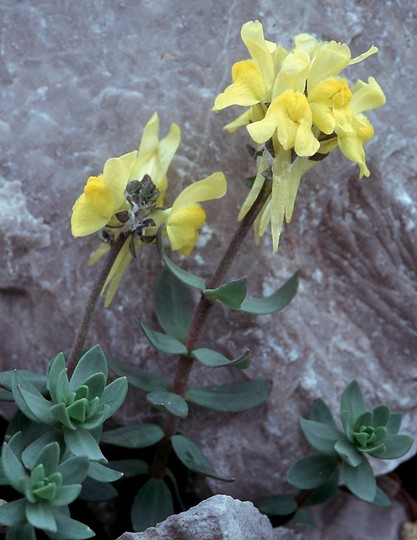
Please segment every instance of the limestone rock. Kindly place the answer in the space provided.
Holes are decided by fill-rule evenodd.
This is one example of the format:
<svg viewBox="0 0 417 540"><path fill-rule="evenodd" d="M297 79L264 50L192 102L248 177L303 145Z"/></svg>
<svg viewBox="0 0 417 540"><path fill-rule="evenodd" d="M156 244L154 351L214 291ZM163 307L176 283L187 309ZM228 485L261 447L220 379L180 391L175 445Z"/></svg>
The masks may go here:
<svg viewBox="0 0 417 540"><path fill-rule="evenodd" d="M273 529L267 517L263 515L249 502L243 502L224 495L216 495L204 501L186 512L167 518L164 522L141 533L125 533L117 540L196 540L242 540L301 540L300 535L291 530L283 528Z"/></svg>
<svg viewBox="0 0 417 540"><path fill-rule="evenodd" d="M221 131L234 112L210 113L214 98L230 81L230 66L248 54L239 37L241 24L256 17L263 22L266 36L290 47L292 36L301 32L349 43L355 56L376 43L381 52L349 70L352 79L376 76L387 96L387 106L369 114L377 136L366 146L371 179L358 182L356 167L335 153L303 179L291 224L284 232L278 255L272 254L269 236L256 248L250 236L229 277L248 276L251 295L268 294L295 271L300 271L300 291L291 305L277 316L251 317L216 309L203 342L233 356L250 346L254 364L244 373L194 368L192 386L257 377L271 378L275 386L267 404L239 415L221 415L191 407L191 414L181 427L201 447L220 473L237 477L234 484L205 483L200 489L206 496L218 491L256 501L281 490L287 466L308 452L297 426L299 416L306 415L313 399L323 397L336 412L342 389L354 377L360 382L369 405L384 401L393 409L405 413L404 431L416 436L417 404L416 260L417 186L416 182L415 61L416 39L414 2L358 2L243 0L239 2L179 0L140 3L130 0L55 3L7 0L1 3L0 79L2 98L0 173L6 182L1 184L0 343L1 369L30 368L42 371L52 356L70 347L95 270L85 265L97 239L71 239L69 221L72 206L90 174L99 174L106 159L136 149L143 126L156 109L160 113L163 135L173 121L182 127L182 144L171 168L169 201L187 184L221 168L230 182L227 200L207 206L208 222L203 231L203 247L180 263L208 278L227 244L244 194L241 180L253 174L251 158L244 153L248 139L244 130L232 136ZM88 343L99 343L112 355L157 373L167 369L172 376L172 363L152 351L134 322L140 313L150 326L155 324L151 308L153 278L161 265L151 245L132 266L111 308L97 312ZM127 423L158 419L134 389L117 421ZM378 473L396 466L396 461L377 465Z"/></svg>

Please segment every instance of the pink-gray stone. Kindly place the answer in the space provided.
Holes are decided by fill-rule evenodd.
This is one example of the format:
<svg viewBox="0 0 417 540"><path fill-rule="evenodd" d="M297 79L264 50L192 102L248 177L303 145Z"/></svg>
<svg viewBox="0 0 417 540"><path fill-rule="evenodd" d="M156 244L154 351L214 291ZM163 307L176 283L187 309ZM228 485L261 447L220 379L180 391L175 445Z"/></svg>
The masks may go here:
<svg viewBox="0 0 417 540"><path fill-rule="evenodd" d="M267 517L259 512L250 502L243 502L224 495L216 495L204 501L187 511L170 517L155 527L148 528L143 533L124 533L117 540L248 540L301 540L301 535L292 530L284 528L273 529Z"/></svg>
<svg viewBox="0 0 417 540"><path fill-rule="evenodd" d="M178 261L208 278L231 236L244 192L242 179L253 174L253 163L244 151L248 138L244 130L230 136L221 129L235 115L231 110L216 114L209 112L215 97L230 81L230 66L248 54L239 37L241 23L257 18L263 22L266 36L290 47L292 35L307 31L321 38L349 42L354 56L377 44L381 52L347 71L352 80L374 75L386 93L387 105L369 114L377 135L366 147L371 179L359 181L357 168L336 152L303 178L291 224L284 231L278 255L272 254L269 234L257 248L250 234L229 277L248 276L251 295L269 294L296 270L300 273L299 293L289 307L276 316L252 317L215 308L202 343L234 357L250 346L254 364L244 372L208 369L198 366L192 371L191 386L260 377L272 378L274 385L269 401L259 408L240 414L218 414L193 407L182 428L204 451L220 473L236 477L235 484L205 483L198 488L204 496L219 492L255 501L286 489L282 483L287 466L310 451L297 428L299 416L306 415L313 399L323 396L336 412L342 389L354 377L360 382L369 406L383 401L405 416L403 431L416 435L417 416L416 245L417 220L415 67L416 25L414 1L391 2L348 0L344 2L248 0L239 2L179 0L145 1L38 2L6 0L1 3L0 68L1 100L0 211L0 368L32 368L41 372L56 353L70 347L95 270L85 264L96 244L96 238L72 239L69 222L72 206L90 174L99 174L106 159L135 149L142 129L155 109L160 113L163 135L174 121L182 127L182 143L170 171L170 201L186 185L221 168L230 182L227 199L207 205L208 221L194 257ZM160 263L152 245L138 255L110 309L97 311L88 344L100 343L111 355L171 378L174 361L152 351L135 323L139 313L149 325L156 325L151 308L152 285ZM139 392L133 389L117 421L121 423L159 420ZM394 468L398 460L376 466L377 473Z"/></svg>

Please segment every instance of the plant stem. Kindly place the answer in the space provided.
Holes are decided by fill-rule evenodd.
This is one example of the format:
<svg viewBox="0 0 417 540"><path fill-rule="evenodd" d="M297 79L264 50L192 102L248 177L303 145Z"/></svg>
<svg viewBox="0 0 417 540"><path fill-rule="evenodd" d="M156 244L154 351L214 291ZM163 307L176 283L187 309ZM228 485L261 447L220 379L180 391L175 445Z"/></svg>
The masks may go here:
<svg viewBox="0 0 417 540"><path fill-rule="evenodd" d="M237 254L242 243L262 208L270 192L269 186L265 183L254 203L240 223L213 275L208 288L215 288L219 287L230 268ZM181 419L174 416L168 416L164 426L164 437L157 446L155 457L151 468L150 475L155 478L163 478L171 449L170 438L176 434ZM203 295L201 295L188 336L186 345L189 352L196 348L205 325L211 308L214 304ZM189 377L194 361L191 356L180 356L171 391L181 396L185 394Z"/></svg>
<svg viewBox="0 0 417 540"><path fill-rule="evenodd" d="M104 285L112 267L127 237L125 233L121 233L111 245L111 248L104 262L88 297L84 310L83 316L81 321L67 361L68 373L69 377L72 374L79 359L82 353L91 323L93 314L95 310L98 300Z"/></svg>

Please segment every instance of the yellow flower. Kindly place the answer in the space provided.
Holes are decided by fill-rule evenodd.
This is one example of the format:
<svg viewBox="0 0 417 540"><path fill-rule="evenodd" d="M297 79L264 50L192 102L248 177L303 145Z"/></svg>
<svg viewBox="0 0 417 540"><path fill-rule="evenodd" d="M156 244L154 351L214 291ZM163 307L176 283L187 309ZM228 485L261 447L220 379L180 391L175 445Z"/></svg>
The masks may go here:
<svg viewBox="0 0 417 540"><path fill-rule="evenodd" d="M163 200L167 187L167 170L178 148L180 141L180 129L178 125L172 124L168 133L165 137L159 140L159 118L156 111L145 126L139 147L134 159L130 159L130 154L125 155L129 159L130 173L130 178L133 179L141 180L145 174L149 175L160 192L160 197L157 202L158 205L163 205Z"/></svg>
<svg viewBox="0 0 417 540"><path fill-rule="evenodd" d="M288 52L280 45L271 43L264 38L261 24L257 21L246 23L242 28L242 38L251 54L251 59L238 62L232 68L232 84L216 98L213 110L217 111L231 105L241 105L249 108L224 128L231 132L244 125L256 146L257 173L250 192L243 204L238 216L240 221L252 206L261 190L265 189L269 195L255 222L255 231L258 238L263 234L270 223L272 229L273 247L276 252L284 219L288 223L292 216L297 192L303 174L316 165L337 146L347 158L359 165L360 176L369 176L363 145L373 137L373 128L369 121L362 113L385 103L385 97L380 87L371 76L366 83L358 81L351 89L346 79L340 76L341 70L364 60L378 51L375 46L352 60L350 49L347 44L334 41L321 42L308 34L296 35L294 49Z"/></svg>
<svg viewBox="0 0 417 540"><path fill-rule="evenodd" d="M102 175L97 177L90 177L87 182L82 195L78 198L73 207L71 222L72 233L74 237L79 237L86 236L100 230L111 222L116 212L126 209L127 203L124 193L129 177L129 169L121 158L111 158L105 163ZM122 225L116 220L113 225Z"/></svg>
<svg viewBox="0 0 417 540"><path fill-rule="evenodd" d="M204 222L206 217L205 212L199 203L223 197L227 189L227 185L224 173L217 172L204 179L196 182L185 188L176 199L170 209L166 210L160 220L160 222L166 222L166 227L167 235L173 250L178 250L183 254L188 255L195 245L198 237L198 231Z"/></svg>
<svg viewBox="0 0 417 540"><path fill-rule="evenodd" d="M312 113L305 95L301 93L290 90L284 92L274 99L268 108L265 118L257 122L252 123L247 128L251 136L256 143L262 144L272 137L276 129L279 142L284 150L294 149L297 155L302 156L311 156L315 154L319 148L320 144L314 136L312 132Z"/></svg>

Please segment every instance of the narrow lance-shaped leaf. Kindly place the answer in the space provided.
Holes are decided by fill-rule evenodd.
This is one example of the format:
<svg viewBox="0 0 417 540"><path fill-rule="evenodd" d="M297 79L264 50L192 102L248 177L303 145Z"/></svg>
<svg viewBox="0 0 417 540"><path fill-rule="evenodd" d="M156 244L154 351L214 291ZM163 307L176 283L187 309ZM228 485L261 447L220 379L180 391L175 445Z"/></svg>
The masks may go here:
<svg viewBox="0 0 417 540"><path fill-rule="evenodd" d="M337 459L331 456L317 454L309 456L295 463L287 472L287 481L300 489L314 489L328 481L334 474L338 467Z"/></svg>
<svg viewBox="0 0 417 540"><path fill-rule="evenodd" d="M151 344L157 349L167 354L187 354L187 348L182 342L175 338L166 334L152 330L147 327L139 320L139 323L145 335Z"/></svg>
<svg viewBox="0 0 417 540"><path fill-rule="evenodd" d="M303 432L309 443L317 450L321 453L328 455L337 455L334 447L337 442L342 439L345 439L345 435L336 429L326 424L301 418L300 421L300 425Z"/></svg>
<svg viewBox="0 0 417 540"><path fill-rule="evenodd" d="M104 432L101 438L101 442L127 448L143 448L154 445L163 438L164 433L161 427L156 424L138 424L140 425L135 425L120 427Z"/></svg>
<svg viewBox="0 0 417 540"><path fill-rule="evenodd" d="M134 500L131 511L131 518L134 530L140 532L150 527L155 526L158 522L162 522L174 512L173 502L171 492L163 479L151 478L140 488Z"/></svg>
<svg viewBox="0 0 417 540"><path fill-rule="evenodd" d="M246 297L238 310L256 315L264 315L274 313L282 309L289 304L296 294L298 286L298 279L297 274L294 274L287 282L271 295L263 298L250 298Z"/></svg>
<svg viewBox="0 0 417 540"><path fill-rule="evenodd" d="M213 410L225 412L238 412L250 409L259 405L267 399L272 387L271 381L264 379L239 382L229 384L191 389L186 392L185 399L199 405Z"/></svg>
<svg viewBox="0 0 417 540"><path fill-rule="evenodd" d="M214 299L234 309L239 309L246 296L246 278L242 278L222 285L215 289L206 289L202 292L206 298Z"/></svg>
<svg viewBox="0 0 417 540"><path fill-rule="evenodd" d="M376 495L376 481L371 467L366 458L356 467L353 467L344 462L342 466L342 478L349 490L359 498L368 502L373 502Z"/></svg>
<svg viewBox="0 0 417 540"><path fill-rule="evenodd" d="M166 391L170 389L170 385L167 381L134 365L119 361L114 358L109 356L108 361L110 369L119 376L125 376L128 380L129 384L144 391L149 392L159 390Z"/></svg>
<svg viewBox="0 0 417 540"><path fill-rule="evenodd" d="M158 277L155 290L155 312L159 323L165 333L185 343L192 320L193 313L191 297L189 288L184 284L166 267L164 267Z"/></svg>
<svg viewBox="0 0 417 540"><path fill-rule="evenodd" d="M228 478L220 475L216 472L211 464L198 447L189 439L182 435L174 435L171 439L174 452L182 463L189 469L200 474L223 481L228 482L233 481L233 478Z"/></svg>
<svg viewBox="0 0 417 540"><path fill-rule="evenodd" d="M249 350L246 351L244 355L234 360L230 360L221 354L216 351L210 349L204 348L200 348L192 351L192 355L202 364L207 367L214 368L224 367L228 366L243 369L247 368L249 365L251 360L251 356Z"/></svg>
<svg viewBox="0 0 417 540"><path fill-rule="evenodd" d="M146 397L148 402L150 403L159 410L174 416L181 418L185 418L188 413L188 405L184 399L179 395L174 393L166 392L150 392Z"/></svg>

